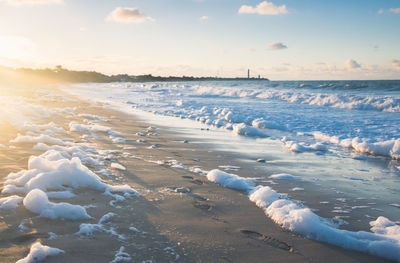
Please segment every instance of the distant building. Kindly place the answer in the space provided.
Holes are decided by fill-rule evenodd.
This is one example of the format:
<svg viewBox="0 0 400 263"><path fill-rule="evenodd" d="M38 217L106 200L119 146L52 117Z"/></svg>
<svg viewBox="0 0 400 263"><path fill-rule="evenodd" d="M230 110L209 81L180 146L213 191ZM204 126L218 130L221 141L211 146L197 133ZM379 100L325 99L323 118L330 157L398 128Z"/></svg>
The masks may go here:
<svg viewBox="0 0 400 263"><path fill-rule="evenodd" d="M250 77L250 69L248 69L248 80Z"/></svg>

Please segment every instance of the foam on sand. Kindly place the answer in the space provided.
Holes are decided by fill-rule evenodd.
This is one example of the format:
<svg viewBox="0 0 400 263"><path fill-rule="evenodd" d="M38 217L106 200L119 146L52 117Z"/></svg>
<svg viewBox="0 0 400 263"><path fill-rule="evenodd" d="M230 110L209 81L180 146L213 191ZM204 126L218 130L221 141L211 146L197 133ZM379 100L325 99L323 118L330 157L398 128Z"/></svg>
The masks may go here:
<svg viewBox="0 0 400 263"><path fill-rule="evenodd" d="M65 253L66 252L62 250L57 248L53 248L48 246L43 245L39 242L36 242L31 246L29 254L24 258L17 261L16 263L35 263L41 261L50 256L54 256Z"/></svg>
<svg viewBox="0 0 400 263"><path fill-rule="evenodd" d="M281 174L274 174L268 177L272 179L283 180L298 180L298 177L296 176L292 176L294 175L283 173L279 173Z"/></svg>
<svg viewBox="0 0 400 263"><path fill-rule="evenodd" d="M217 169L216 169L209 171L207 175L207 179L212 182L219 184L225 187L244 191L248 191L250 188L251 190L254 185L254 179L249 179L237 176L237 175L227 173Z"/></svg>
<svg viewBox="0 0 400 263"><path fill-rule="evenodd" d="M109 133L113 132L111 128L109 127L97 124L92 124L88 125L84 124L79 124L75 122L70 122L69 126L70 130L70 131L77 132L104 132Z"/></svg>
<svg viewBox="0 0 400 263"><path fill-rule="evenodd" d="M65 134L66 132L64 129L58 126L53 122L52 122L45 124L37 124L30 122L25 122L22 127L19 128L22 130L28 130L37 133L50 135L61 134Z"/></svg>
<svg viewBox="0 0 400 263"><path fill-rule="evenodd" d="M93 133L100 132L107 133L110 139L115 143L125 143L126 139L120 136L120 133L113 131L110 127L92 123L90 124L79 124L75 122L70 122L69 127L71 132L88 132Z"/></svg>
<svg viewBox="0 0 400 263"><path fill-rule="evenodd" d="M10 143L46 143L60 145L65 145L65 143L61 140L45 134L37 135L39 136L31 135L24 135L18 134L16 138L12 140L10 140Z"/></svg>
<svg viewBox="0 0 400 263"><path fill-rule="evenodd" d="M97 190L113 192L120 192L138 194L134 189L126 185L120 186L112 186L102 181L101 178L94 173L85 166L78 157L72 157L70 160L67 153L54 150L50 150L39 156L30 156L28 163L28 170L23 170L16 173L11 173L7 176L2 193L27 193L34 189L40 189L44 191L51 189L65 190L66 186L74 188L89 188Z"/></svg>
<svg viewBox="0 0 400 263"><path fill-rule="evenodd" d="M87 237L91 237L93 236L95 232L101 232L109 234L109 235L117 237L120 240L125 240L126 238L123 234L118 234L112 226L107 226L108 221L111 221L109 220L117 214L110 212L100 218L100 219L97 224L85 223L80 224L79 229L80 230L74 234L78 235L81 238Z"/></svg>
<svg viewBox="0 0 400 263"><path fill-rule="evenodd" d="M125 171L126 169L126 167L118 163L111 163L110 167L115 169Z"/></svg>
<svg viewBox="0 0 400 263"><path fill-rule="evenodd" d="M266 215L271 218L274 222L286 229L311 239L336 245L348 249L356 250L392 260L400 261L400 226L384 217L378 217L377 220L370 222L372 232L359 231L355 232L338 229L336 225L329 220L323 218L314 213L310 208L298 204L291 200L285 198L268 186L254 186L248 183L249 179L230 174L217 170L212 170L207 175L208 180L220 184L225 187L239 190L243 190L249 193L249 199L259 207L263 209Z"/></svg>
<svg viewBox="0 0 400 263"><path fill-rule="evenodd" d="M97 150L95 148L83 143L75 143L70 146L64 146L54 145L50 146L46 144L42 143L38 143L32 147L34 150L38 150L50 152L49 150L53 150L60 153L67 158L78 157L83 163L93 165L104 165L104 154L102 154Z"/></svg>
<svg viewBox="0 0 400 263"><path fill-rule="evenodd" d="M131 257L128 253L125 252L125 247L123 246L121 246L119 250L115 255L115 257L110 263L127 262L131 262L132 258Z"/></svg>
<svg viewBox="0 0 400 263"><path fill-rule="evenodd" d="M105 117L96 116L98 115L88 114L78 114L79 117L82 117L88 119L94 120L96 121L107 122L107 119L103 118Z"/></svg>
<svg viewBox="0 0 400 263"><path fill-rule="evenodd" d="M69 219L73 220L82 219L87 219L91 217L87 213L85 208L79 205L73 205L66 203L54 203L49 201L46 193L38 189L34 189L27 194L23 201L24 206L30 211L38 214L42 217L53 219L61 218L62 219Z"/></svg>
<svg viewBox="0 0 400 263"><path fill-rule="evenodd" d="M69 199L77 196L72 192L73 189L86 188L102 191L106 195L115 199L110 201L110 205L124 201L133 195L140 196L140 194L128 185L110 185L103 181L100 177L83 165L79 157L71 157L70 153L74 153L87 160L87 156L85 152L80 149L72 147L52 146L49 150L38 156L30 156L28 163L28 170L22 170L18 172L9 174L5 179L4 186L2 190L2 194L8 194L23 193L27 194L24 200L25 207L32 212L36 213L43 217L47 217L53 219L59 218L68 219L83 219L90 218L84 207L65 203L52 203L47 198ZM1 199L4 203L0 206L9 209L17 207L20 199L15 196ZM105 150L103 154L107 154L110 152ZM116 192L124 194L122 195L116 194Z"/></svg>
<svg viewBox="0 0 400 263"><path fill-rule="evenodd" d="M23 199L24 198L16 195L12 195L14 196L11 196L0 198L0 209L7 210L14 209L19 206Z"/></svg>
<svg viewBox="0 0 400 263"><path fill-rule="evenodd" d="M245 123L241 123L239 124L235 124L231 127L233 127L233 131L235 134L248 136L266 138L264 137L268 137L268 135L263 131L257 128L252 127L245 124Z"/></svg>

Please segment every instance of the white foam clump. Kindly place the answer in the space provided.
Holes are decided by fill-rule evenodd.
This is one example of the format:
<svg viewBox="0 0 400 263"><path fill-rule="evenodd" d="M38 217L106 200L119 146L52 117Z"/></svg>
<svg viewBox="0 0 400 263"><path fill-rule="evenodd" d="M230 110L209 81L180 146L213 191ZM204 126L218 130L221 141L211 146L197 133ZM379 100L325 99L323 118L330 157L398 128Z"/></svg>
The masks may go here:
<svg viewBox="0 0 400 263"><path fill-rule="evenodd" d="M84 223L80 224L79 231L75 233L77 235L82 238L84 237L88 237L92 236L96 232L103 232L116 237L121 240L125 240L125 236L116 232L113 227L109 227L107 228L106 224L110 219L116 215L115 213L109 212L100 218L100 219L97 224Z"/></svg>
<svg viewBox="0 0 400 263"><path fill-rule="evenodd" d="M123 192L138 195L138 193L128 185L121 185L113 186L104 182L94 173L82 164L81 160L77 157L69 159L65 152L59 152L54 150L50 150L39 156L30 156L28 163L28 170L23 170L16 173L11 173L7 176L2 193L13 193L22 192L26 193L36 188L45 191L48 189L52 189L65 190L66 185L73 188L83 188L85 187L98 190L102 190L108 193L111 192Z"/></svg>
<svg viewBox="0 0 400 263"><path fill-rule="evenodd" d="M5 198L0 198L0 209L7 210L14 209L19 206L23 199L24 198L16 195L12 195L14 196L3 197Z"/></svg>
<svg viewBox="0 0 400 263"><path fill-rule="evenodd" d="M30 211L38 214L42 217L53 219L61 218L62 219L69 219L73 220L80 219L87 219L91 217L87 213L85 208L79 205L74 205L67 203L54 203L49 201L46 193L38 189L34 189L27 194L23 201L24 206Z"/></svg>
<svg viewBox="0 0 400 263"><path fill-rule="evenodd" d="M113 132L111 128L110 127L97 124L92 124L88 125L84 124L79 124L73 121L72 123L71 121L69 125L70 131L79 132L102 132L111 133Z"/></svg>
<svg viewBox="0 0 400 263"><path fill-rule="evenodd" d="M225 187L244 191L248 191L250 189L254 186L254 179L251 179L240 177L236 175L227 173L217 169L216 169L209 171L207 175L207 179L212 182L217 183Z"/></svg>
<svg viewBox="0 0 400 263"><path fill-rule="evenodd" d="M173 168L184 169L186 169L184 165L180 162L176 160L168 160L163 163L162 162L164 161L157 161L158 164L163 165L161 164L166 164Z"/></svg>
<svg viewBox="0 0 400 263"><path fill-rule="evenodd" d="M42 134L37 136L31 135L24 135L18 134L16 138L12 140L10 140L10 143L46 143L58 145L65 145L65 143L60 139L58 139L46 134Z"/></svg>
<svg viewBox="0 0 400 263"><path fill-rule="evenodd" d="M73 121L69 125L70 131L75 132L103 132L107 133L110 139L115 143L122 143L126 142L126 139L121 137L120 133L113 131L110 127L97 124L87 124L89 125L83 124L79 124Z"/></svg>
<svg viewBox="0 0 400 263"><path fill-rule="evenodd" d="M81 117L89 119L103 122L107 122L107 121L104 117L96 116L98 115L88 114L78 114L79 117Z"/></svg>
<svg viewBox="0 0 400 263"><path fill-rule="evenodd" d="M131 262L132 258L131 257L128 253L125 252L125 247L123 246L121 246L119 250L115 255L115 257L110 263L127 262Z"/></svg>
<svg viewBox="0 0 400 263"><path fill-rule="evenodd" d="M233 131L235 134L249 136L259 137L263 138L268 137L268 135L260 129L249 126L244 123L238 123L240 124L235 124L231 127L233 127Z"/></svg>
<svg viewBox="0 0 400 263"><path fill-rule="evenodd" d="M118 163L111 163L110 167L117 169L117 170L121 170L125 171L126 169L126 167Z"/></svg>
<svg viewBox="0 0 400 263"><path fill-rule="evenodd" d="M320 132L315 132L311 134L317 139L325 141L342 146L342 147L351 148L360 153L366 154L387 156L393 159L400 159L400 139L393 139L384 141L372 142L366 140L362 140L358 137L354 138L341 139L336 136L331 136L324 134Z"/></svg>
<svg viewBox="0 0 400 263"><path fill-rule="evenodd" d="M210 181L218 183L226 187L235 189L244 190L249 194L249 199L259 207L263 209L266 215L271 218L274 222L291 231L311 239L336 245L348 249L364 252L381 257L393 260L400 261L400 226L384 217L380 217L375 221L370 222L372 232L359 231L355 232L338 229L329 221L315 214L311 209L284 198L278 193L268 186L252 186L241 182L246 182L247 178L240 177L236 175L227 173L217 170L212 170L206 175ZM235 182L242 186L238 188ZM226 182L230 182L231 180L232 184Z"/></svg>
<svg viewBox="0 0 400 263"><path fill-rule="evenodd" d="M273 129L279 130L283 130L283 131L287 129L286 127L279 124L275 122L269 121L267 121L261 118L259 118L254 120L253 120L251 125L256 128Z"/></svg>
<svg viewBox="0 0 400 263"><path fill-rule="evenodd" d="M129 230L132 230L130 231L138 233L142 232L135 227L131 226L130 228L129 226Z"/></svg>
<svg viewBox="0 0 400 263"><path fill-rule="evenodd" d="M104 155L99 153L96 149L85 144L81 144L75 143L71 146L64 146L54 145L50 146L46 144L42 143L38 143L32 147L35 150L41 150L46 151L53 150L62 153L62 155L68 158L77 157L84 163L92 165L103 165Z"/></svg>
<svg viewBox="0 0 400 263"><path fill-rule="evenodd" d="M58 126L53 122L52 122L45 124L36 124L29 122L25 122L22 127L19 128L22 130L29 130L38 133L50 135L57 134L63 134L67 132L62 128Z"/></svg>
<svg viewBox="0 0 400 263"><path fill-rule="evenodd" d="M43 260L47 257L50 256L54 256L65 253L66 252L60 249L51 247L43 245L40 242L36 242L31 246L29 254L24 258L17 261L16 263L35 263Z"/></svg>
<svg viewBox="0 0 400 263"><path fill-rule="evenodd" d="M320 143L316 143L309 145L305 144L304 142L300 142L290 141L285 138L287 137L284 137L281 141L285 144L285 148L290 151L297 153L307 152L311 152L315 151L319 152L323 152L327 151L327 147L324 144Z"/></svg>
<svg viewBox="0 0 400 263"><path fill-rule="evenodd" d="M80 228L78 232L74 234L81 236L79 237L88 236L86 237L92 236L94 232L103 232L104 230L103 225L99 224L95 224L84 223L80 224Z"/></svg>
<svg viewBox="0 0 400 263"><path fill-rule="evenodd" d="M282 173L278 174L274 174L268 177L272 179L283 180L297 180L298 178L298 176L294 176L290 174Z"/></svg>

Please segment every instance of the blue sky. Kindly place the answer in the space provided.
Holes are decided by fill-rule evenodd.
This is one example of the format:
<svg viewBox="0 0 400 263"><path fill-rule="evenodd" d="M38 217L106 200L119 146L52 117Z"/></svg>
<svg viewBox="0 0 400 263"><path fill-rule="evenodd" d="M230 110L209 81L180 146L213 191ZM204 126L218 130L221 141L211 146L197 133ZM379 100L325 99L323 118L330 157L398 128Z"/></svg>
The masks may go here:
<svg viewBox="0 0 400 263"><path fill-rule="evenodd" d="M59 64L69 68L101 71L110 74L118 73L166 75L223 76L245 76L249 67L253 74L276 79L400 79L400 1L361 0L357 1L278 0L269 1L255 0L24 0L0 0L0 63L14 67L26 66L35 67L53 66Z"/></svg>

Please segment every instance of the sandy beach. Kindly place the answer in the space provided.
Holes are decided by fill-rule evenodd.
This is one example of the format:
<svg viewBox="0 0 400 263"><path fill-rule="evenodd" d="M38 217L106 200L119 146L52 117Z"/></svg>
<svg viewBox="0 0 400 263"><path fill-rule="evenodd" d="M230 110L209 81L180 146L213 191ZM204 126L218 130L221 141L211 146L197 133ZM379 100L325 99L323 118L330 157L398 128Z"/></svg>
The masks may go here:
<svg viewBox="0 0 400 263"><path fill-rule="evenodd" d="M140 1L0 0L0 191L0 263L78 262L93 263L223 262L348 263L400 262L400 62L399 47L400 9L399 0L376 1L200 0L173 1L157 0Z"/></svg>
<svg viewBox="0 0 400 263"><path fill-rule="evenodd" d="M266 216L263 210L255 205L244 192L223 187L207 180L204 173L223 165L240 165L241 169L233 173L257 177L257 173L250 169L251 165L241 161L232 153L213 150L205 144L197 143L165 126L152 126L136 117L72 97L52 87L34 91L28 96L24 95L27 102L52 111L51 115L34 119L38 122L36 128L10 125L11 120L2 124L0 143L1 189L10 184L4 177L28 168L28 161L31 156L39 156L54 146L48 139L36 139L48 129L39 126L52 122L53 132L50 137L62 140L60 147L89 147L82 151L92 156L101 155L100 161L96 162L82 159L83 165L96 174L108 185L128 185L133 191L107 194L101 188L72 185L62 185L67 192L73 193L73 197L49 198L52 209L55 203L67 202L85 209L90 218L69 218L63 212L52 214L54 219L32 208L21 199L15 208L0 209L0 262L15 262L27 256L33 243L39 242L43 245L63 250L46 258L41 262L323 262L387 262L386 260L369 255L310 240L283 229ZM12 195L3 191L0 198L6 198ZM16 140L18 133L27 137ZM23 198L26 193L15 193ZM49 186L47 191L52 191L54 187ZM98 127L89 131L88 127Z"/></svg>

